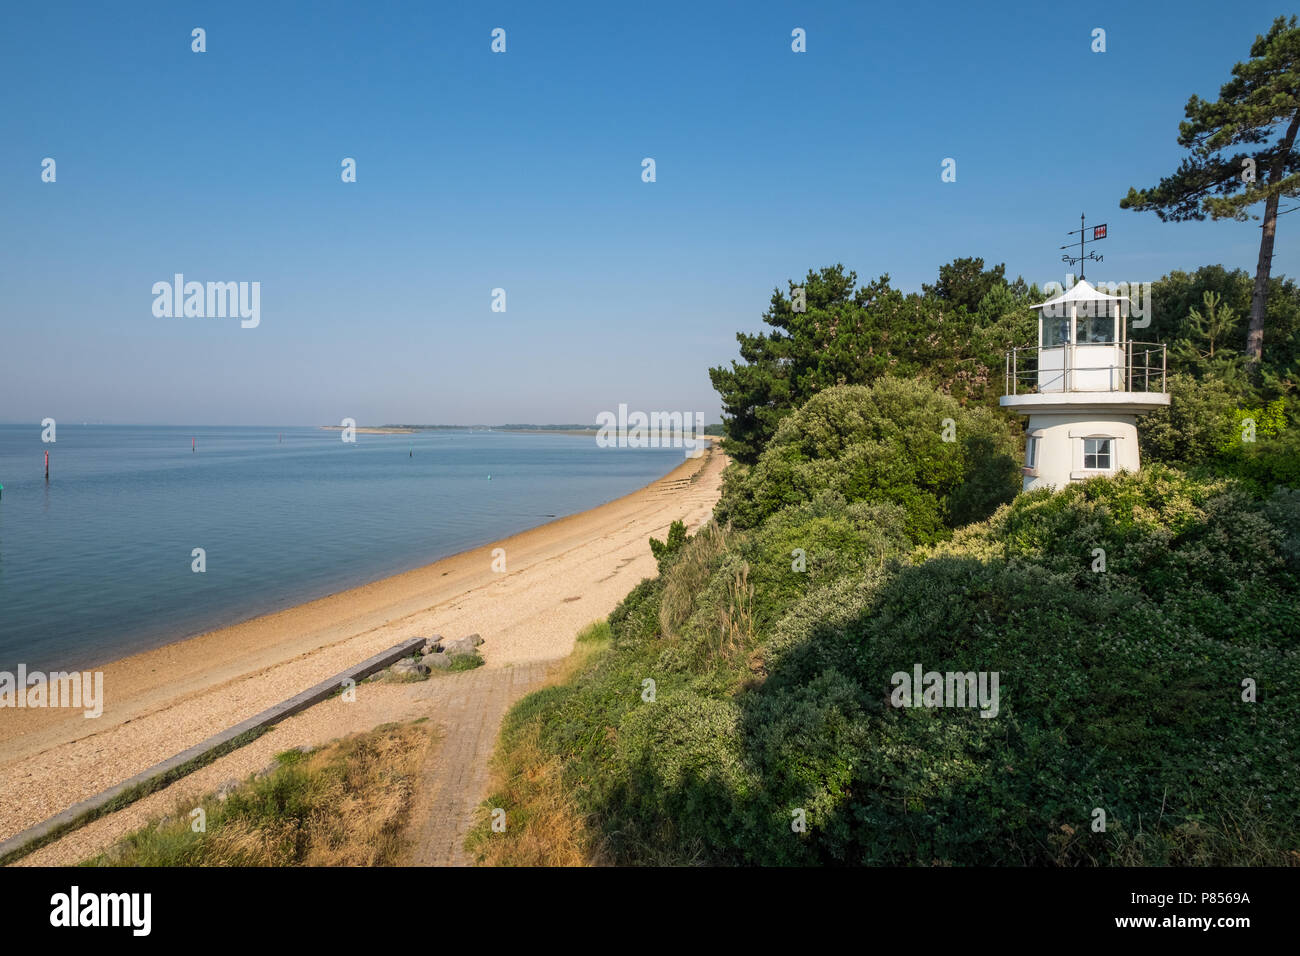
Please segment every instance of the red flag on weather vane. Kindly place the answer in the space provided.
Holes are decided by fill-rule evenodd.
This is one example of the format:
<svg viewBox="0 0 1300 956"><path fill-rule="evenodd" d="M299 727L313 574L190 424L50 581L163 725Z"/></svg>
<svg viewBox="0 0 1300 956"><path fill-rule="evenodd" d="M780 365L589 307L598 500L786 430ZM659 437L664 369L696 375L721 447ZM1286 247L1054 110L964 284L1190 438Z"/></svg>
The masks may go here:
<svg viewBox="0 0 1300 956"><path fill-rule="evenodd" d="M1094 252L1086 252L1085 247L1087 242L1106 238L1107 224L1093 225L1092 230L1092 236L1088 238L1085 215L1081 214L1081 229L1069 231L1068 235L1079 235L1077 256L1072 255L1068 252L1062 256L1062 261L1071 266L1078 264L1080 268L1079 281L1084 279L1084 267L1087 261L1102 261L1103 257ZM1061 250L1072 250L1074 242L1060 247Z"/></svg>

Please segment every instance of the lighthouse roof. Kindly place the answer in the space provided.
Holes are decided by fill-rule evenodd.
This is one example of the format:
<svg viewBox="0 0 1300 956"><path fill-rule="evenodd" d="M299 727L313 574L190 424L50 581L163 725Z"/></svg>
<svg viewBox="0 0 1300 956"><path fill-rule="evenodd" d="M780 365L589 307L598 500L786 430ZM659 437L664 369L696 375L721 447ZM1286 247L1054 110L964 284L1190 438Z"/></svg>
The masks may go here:
<svg viewBox="0 0 1300 956"><path fill-rule="evenodd" d="M1060 295L1043 303L1035 305L1031 308L1037 309L1074 302L1087 301L1123 301L1123 297L1110 295L1099 291L1085 280L1080 279L1075 285Z"/></svg>

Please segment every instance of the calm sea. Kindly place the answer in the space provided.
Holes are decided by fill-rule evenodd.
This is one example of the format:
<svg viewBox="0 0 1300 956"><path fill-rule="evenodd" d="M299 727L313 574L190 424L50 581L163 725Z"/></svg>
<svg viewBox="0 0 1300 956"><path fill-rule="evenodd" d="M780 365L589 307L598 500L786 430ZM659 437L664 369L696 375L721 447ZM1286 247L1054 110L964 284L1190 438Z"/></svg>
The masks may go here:
<svg viewBox="0 0 1300 956"><path fill-rule="evenodd" d="M682 449L601 449L592 437L476 431L433 431L407 435L356 435L356 444L344 444L339 433L310 428L80 426L60 423L55 444L42 444L39 426L0 426L0 668L59 669L100 663L401 572L622 496L664 475L683 460ZM206 572L192 572L194 548L206 551ZM43 478L43 455L51 454L51 481Z"/></svg>

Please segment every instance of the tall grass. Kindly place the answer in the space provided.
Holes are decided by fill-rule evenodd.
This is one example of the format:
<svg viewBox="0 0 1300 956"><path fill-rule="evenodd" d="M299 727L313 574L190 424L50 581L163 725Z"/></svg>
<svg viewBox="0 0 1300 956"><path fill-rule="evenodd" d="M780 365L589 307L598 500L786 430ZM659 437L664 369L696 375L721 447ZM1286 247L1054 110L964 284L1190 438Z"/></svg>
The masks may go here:
<svg viewBox="0 0 1300 956"><path fill-rule="evenodd" d="M707 581L727 548L730 534L711 520L689 539L665 576L664 591L659 611L659 624L664 637L676 636L679 630L693 611L699 590Z"/></svg>
<svg viewBox="0 0 1300 956"><path fill-rule="evenodd" d="M503 746L498 747L493 759L490 796L480 807L479 818L466 843L467 851L482 865L557 866L597 865L604 861L600 847L591 845L590 834L572 792L563 779L564 763L558 756L548 754L542 746L540 723L526 719L511 723L502 731ZM608 620L594 622L577 635L574 652L548 681L547 687L568 683L575 675L611 649L611 635ZM498 807L507 811L505 832L494 831L491 826L491 812ZM545 688L527 697L518 708L525 711L528 701L540 699L547 693Z"/></svg>
<svg viewBox="0 0 1300 956"><path fill-rule="evenodd" d="M754 601L754 587L749 578L750 566L745 562L741 562L727 583L727 599L721 610L721 629L717 653L724 659L732 659L736 652L747 647L754 637L753 605Z"/></svg>

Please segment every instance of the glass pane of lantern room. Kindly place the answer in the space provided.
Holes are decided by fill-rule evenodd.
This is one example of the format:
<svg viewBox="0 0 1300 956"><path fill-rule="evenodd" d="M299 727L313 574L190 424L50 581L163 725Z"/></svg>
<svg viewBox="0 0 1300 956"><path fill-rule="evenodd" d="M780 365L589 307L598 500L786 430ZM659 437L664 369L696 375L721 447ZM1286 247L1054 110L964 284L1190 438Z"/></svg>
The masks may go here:
<svg viewBox="0 0 1300 956"><path fill-rule="evenodd" d="M1069 317L1053 317L1046 314L1046 309L1042 317L1042 348L1058 347L1068 344L1069 338Z"/></svg>
<svg viewBox="0 0 1300 956"><path fill-rule="evenodd" d="M1114 321L1112 317L1107 315L1094 315L1087 318L1080 317L1077 321L1078 344L1110 344L1115 341L1114 330Z"/></svg>

